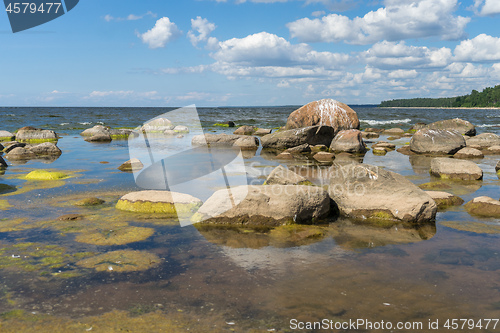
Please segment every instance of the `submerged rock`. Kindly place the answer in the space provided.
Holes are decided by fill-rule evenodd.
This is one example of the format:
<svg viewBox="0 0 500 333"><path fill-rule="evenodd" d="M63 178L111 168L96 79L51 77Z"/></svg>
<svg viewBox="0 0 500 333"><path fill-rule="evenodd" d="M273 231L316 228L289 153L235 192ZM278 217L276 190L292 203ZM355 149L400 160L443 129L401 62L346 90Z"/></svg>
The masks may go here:
<svg viewBox="0 0 500 333"><path fill-rule="evenodd" d="M425 128L416 132L410 142L410 147L411 151L421 154L454 154L462 148L466 146L466 142L462 135L457 132L445 130L437 130Z"/></svg>
<svg viewBox="0 0 500 333"><path fill-rule="evenodd" d="M483 177L483 173L480 167L475 163L471 161L454 159L446 158L434 158L431 162L431 168L430 173L434 176L439 177L444 179L459 180L481 180Z"/></svg>
<svg viewBox="0 0 500 333"><path fill-rule="evenodd" d="M355 111L345 104L332 99L325 99L313 102L312 102L291 113L287 120L286 127L287 130L314 126L326 126L334 128L334 133L337 133L342 130L355 129L359 129L360 123L357 115Z"/></svg>
<svg viewBox="0 0 500 333"><path fill-rule="evenodd" d="M83 199L75 203L76 206L96 206L101 205L106 202L105 201L101 199L97 198L86 198L88 199Z"/></svg>
<svg viewBox="0 0 500 333"><path fill-rule="evenodd" d="M366 151L366 147L363 141L361 133L359 130L351 129L353 130L344 130L339 132L332 141L330 146L330 150L334 152L361 153L363 153Z"/></svg>
<svg viewBox="0 0 500 333"><path fill-rule="evenodd" d="M163 214L174 217L187 215L188 216L194 213L202 205L202 201L190 195L167 191L155 191L142 191L129 193L121 198L116 205L116 209L127 211L143 213L156 213Z"/></svg>
<svg viewBox="0 0 500 333"><path fill-rule="evenodd" d="M265 185L313 185L309 180L286 168L280 165L274 169L270 174L264 184Z"/></svg>
<svg viewBox="0 0 500 333"><path fill-rule="evenodd" d="M49 130L38 129L33 127L23 127L17 131L16 136L16 140L22 142L27 142L31 143L44 142L50 141L57 142L58 138L57 134L53 131Z"/></svg>
<svg viewBox="0 0 500 333"><path fill-rule="evenodd" d="M286 153L295 154L310 153L311 151L311 147L308 143L305 144L285 150Z"/></svg>
<svg viewBox="0 0 500 333"><path fill-rule="evenodd" d="M426 126L428 129L437 130L443 130L454 131L459 133L463 135L472 136L476 136L476 129L474 125L468 121L457 118L453 119L443 120L432 123Z"/></svg>
<svg viewBox="0 0 500 333"><path fill-rule="evenodd" d="M38 170L34 170L27 175L26 174L25 179L30 180L58 180L65 179L69 177L66 173L57 171Z"/></svg>
<svg viewBox="0 0 500 333"><path fill-rule="evenodd" d="M454 206L459 206L463 204L464 200L459 197L458 197L446 192L436 191L426 191L426 192L436 203L438 207L438 209L446 209L447 207Z"/></svg>
<svg viewBox="0 0 500 333"><path fill-rule="evenodd" d="M158 266L161 262L160 258L154 254L143 251L122 250L118 251L113 251L79 261L75 264L82 267L95 269L97 271L119 272L142 271Z"/></svg>
<svg viewBox="0 0 500 333"><path fill-rule="evenodd" d="M110 142L113 140L109 134L98 134L85 138L84 140L88 142L103 142L105 143Z"/></svg>
<svg viewBox="0 0 500 333"><path fill-rule="evenodd" d="M313 145L330 145L335 135L335 131L334 128L327 126L314 126L312 127L307 127L299 129L295 129L280 131L262 137L261 141L263 148L282 149L291 148L306 144Z"/></svg>
<svg viewBox="0 0 500 333"><path fill-rule="evenodd" d="M489 217L500 218L500 201L486 196L482 196L473 199L464 205L465 209L469 214L474 215L485 217Z"/></svg>
<svg viewBox="0 0 500 333"><path fill-rule="evenodd" d="M144 166L141 161L136 158L132 158L131 160L125 162L117 168L121 171L125 172L129 172L140 171Z"/></svg>
<svg viewBox="0 0 500 333"><path fill-rule="evenodd" d="M377 133L373 132L362 132L362 135L363 139L373 139L378 138L381 136Z"/></svg>
<svg viewBox="0 0 500 333"><path fill-rule="evenodd" d="M465 147L460 150L456 153L454 155L455 158L464 159L484 158L484 154L479 150L474 148L469 147Z"/></svg>
<svg viewBox="0 0 500 333"><path fill-rule="evenodd" d="M187 126L177 125L179 126L175 126L175 128L173 130L174 132L179 133L189 133L189 128Z"/></svg>
<svg viewBox="0 0 500 333"><path fill-rule="evenodd" d="M441 222L441 225L458 230L463 231L486 234L500 234L500 225L489 224L477 222L450 221Z"/></svg>
<svg viewBox="0 0 500 333"><path fill-rule="evenodd" d="M124 245L145 240L152 236L156 231L152 228L136 227L132 226L120 227L112 227L106 229L98 228L93 230L91 229L79 234L75 237L75 241L82 243L91 244L101 246Z"/></svg>
<svg viewBox="0 0 500 333"><path fill-rule="evenodd" d="M240 226L257 226L261 225L274 226L297 223L306 224L315 224L330 215L330 200L327 191L319 187L300 185L267 185L265 186L242 186L231 188L231 198L226 190L220 190L216 192L206 201L193 218L193 222L224 224Z"/></svg>
<svg viewBox="0 0 500 333"><path fill-rule="evenodd" d="M10 141L14 139L15 137L16 136L12 133L4 130L0 130L0 142L3 141Z"/></svg>
<svg viewBox="0 0 500 333"><path fill-rule="evenodd" d="M400 221L414 223L426 223L434 221L437 209L437 205L430 196L404 177L393 172L371 165L361 164L357 165L347 165L340 167L330 181L329 192L330 196L338 206L341 215L359 220L394 221Z"/></svg>
<svg viewBox="0 0 500 333"><path fill-rule="evenodd" d="M493 133L483 133L474 137L468 138L466 141L467 146L479 149L485 149L489 147L495 146L499 146L500 144L500 136L497 135Z"/></svg>

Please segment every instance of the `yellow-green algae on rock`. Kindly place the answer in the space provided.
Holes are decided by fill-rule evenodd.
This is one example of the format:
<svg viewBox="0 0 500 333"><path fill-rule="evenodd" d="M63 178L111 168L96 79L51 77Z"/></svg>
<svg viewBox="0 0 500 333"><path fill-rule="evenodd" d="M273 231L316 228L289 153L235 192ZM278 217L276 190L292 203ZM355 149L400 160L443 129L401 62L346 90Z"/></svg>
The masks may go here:
<svg viewBox="0 0 500 333"><path fill-rule="evenodd" d="M104 229L99 229L82 233L76 236L75 240L78 242L103 246L118 245L122 245L145 240L152 236L155 232L154 228L135 227L131 227Z"/></svg>
<svg viewBox="0 0 500 333"><path fill-rule="evenodd" d="M12 219L7 219L0 220L0 232L9 232L20 231L34 228L35 227L31 224L25 224L26 219L22 218Z"/></svg>
<svg viewBox="0 0 500 333"><path fill-rule="evenodd" d="M158 266L161 262L160 258L154 254L145 251L123 250L110 252L86 259L77 262L77 265L86 268L94 269L97 271L115 271L119 272L142 271Z"/></svg>
<svg viewBox="0 0 500 333"><path fill-rule="evenodd" d="M6 210L13 207L12 204L11 206L7 200L0 200L0 210Z"/></svg>
<svg viewBox="0 0 500 333"><path fill-rule="evenodd" d="M87 256L94 255L90 253L83 253L82 255L66 253L66 248L55 245L49 245L38 243L25 242L9 246L0 243L0 269L5 269L29 272L36 272L42 275L50 274L49 270L59 268Z"/></svg>
<svg viewBox="0 0 500 333"><path fill-rule="evenodd" d="M220 333L226 322L221 316L215 316L213 313L208 321L211 323L207 325L207 319L200 321L200 317L185 313L179 312L170 312L167 314L158 310L138 316L131 315L129 312L116 310L97 316L72 319L67 317L60 317L41 314L35 314L21 310L14 310L8 312L2 313L0 317L0 331L3 333L53 333L96 332L116 333L129 332L147 332L184 333L188 331L194 332L215 333ZM255 333L262 331L250 331Z"/></svg>
<svg viewBox="0 0 500 333"><path fill-rule="evenodd" d="M69 178L69 177L66 173L58 171L38 170L34 170L24 177L25 179L30 180L59 180Z"/></svg>
<svg viewBox="0 0 500 333"><path fill-rule="evenodd" d="M500 234L500 224L494 224L475 222L470 222L448 221L440 223L444 226L458 230L472 232L476 233L493 234Z"/></svg>
<svg viewBox="0 0 500 333"><path fill-rule="evenodd" d="M126 195L121 198L116 205L116 209L127 211L142 213L155 213L164 214L168 216L189 216L195 213L202 204L202 201L190 195L167 191L141 191L139 192L133 192Z"/></svg>

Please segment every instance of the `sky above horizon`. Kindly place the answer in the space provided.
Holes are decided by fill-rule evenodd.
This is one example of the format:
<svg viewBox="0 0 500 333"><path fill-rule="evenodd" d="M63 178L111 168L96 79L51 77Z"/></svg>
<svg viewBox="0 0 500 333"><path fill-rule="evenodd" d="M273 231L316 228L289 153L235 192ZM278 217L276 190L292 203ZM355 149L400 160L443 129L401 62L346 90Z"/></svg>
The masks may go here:
<svg viewBox="0 0 500 333"><path fill-rule="evenodd" d="M497 84L500 80L500 0L381 0L362 1L352 0L208 0L152 1L82 0L72 11L53 21L20 33L12 34L6 12L0 13L0 106L183 106L188 105L213 106L301 105L323 98L332 98L348 104L377 104L383 100L420 97L448 97L462 95Z"/></svg>

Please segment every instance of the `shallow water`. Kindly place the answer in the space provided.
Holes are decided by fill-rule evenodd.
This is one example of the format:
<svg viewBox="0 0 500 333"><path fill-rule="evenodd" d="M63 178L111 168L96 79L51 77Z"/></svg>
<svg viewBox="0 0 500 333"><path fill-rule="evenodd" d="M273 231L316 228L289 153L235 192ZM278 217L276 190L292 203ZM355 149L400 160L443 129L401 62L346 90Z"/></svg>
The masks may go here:
<svg viewBox="0 0 500 333"><path fill-rule="evenodd" d="M374 322L421 322L426 329L429 321L439 320L441 327L449 319L496 319L500 312L500 233L483 233L481 228L459 230L467 222L499 227L500 220L471 217L461 206L438 213L436 227L409 228L403 225L386 228L359 225L346 220L338 220L307 231L306 237L298 230L281 229L266 233L231 230L205 230L191 226L182 228L173 219L115 211L114 205L121 195L138 189L131 174L118 171L117 167L129 158L127 141L114 141L109 144L88 144L78 135L82 129L101 123L115 127L134 127L170 109L68 108L56 109L0 108L0 128L12 131L26 125L53 129L64 135L58 143L64 154L48 165L38 160L10 167L0 181L16 190L0 190L0 332L44 331L51 332L85 331L113 332L126 329L136 332L176 331L213 332L322 331L313 329L291 330L290 319L306 322L328 319L337 322L364 319ZM386 109L354 107L362 120L362 126L409 128L413 123L460 117L481 126L478 131L498 132L498 110L450 110ZM242 108L200 109L202 124L207 131L228 132L233 130L210 125L229 120L241 124L272 128L282 126L294 107L276 108ZM364 163L377 165L402 174L417 185L435 180L428 174L430 158L409 156L393 151L384 156L365 154ZM499 180L493 169L499 157L489 156L478 162L484 172L484 181L475 183L450 183L448 190L468 201L477 196L500 197ZM140 259L132 265L147 264L144 270L119 271L124 265L112 259L107 270L101 271L82 267L81 260L120 250L141 251L154 254L157 259ZM279 162L269 159L259 150L254 157L245 160L251 183L264 182L266 174ZM22 179L23 175L39 168L72 171L72 177L56 183L32 182ZM299 173L306 173L319 183L329 167L317 166L306 168L300 164L294 166ZM83 207L73 205L85 197L98 197L107 201L103 206ZM79 214L85 217L79 220L57 221L65 214ZM500 324L495 329L465 329L457 331L497 332ZM348 328L342 331L370 332L378 330L363 327L357 330ZM145 239L135 239L142 233L152 229L154 233ZM89 230L96 230L90 241L82 242L82 235L88 236ZM393 141L399 146L405 145L408 139ZM159 327L145 326L155 321ZM108 245L99 245L104 237Z"/></svg>

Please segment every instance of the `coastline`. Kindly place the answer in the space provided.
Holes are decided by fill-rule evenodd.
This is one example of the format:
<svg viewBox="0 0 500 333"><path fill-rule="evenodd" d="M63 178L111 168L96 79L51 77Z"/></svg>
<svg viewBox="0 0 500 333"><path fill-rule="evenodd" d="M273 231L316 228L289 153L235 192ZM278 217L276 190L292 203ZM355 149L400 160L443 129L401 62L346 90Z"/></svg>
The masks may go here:
<svg viewBox="0 0 500 333"><path fill-rule="evenodd" d="M487 110L500 110L500 107L383 107L377 106L377 108L386 109L441 109L458 110L460 109L465 110L469 109L474 110L474 109Z"/></svg>

